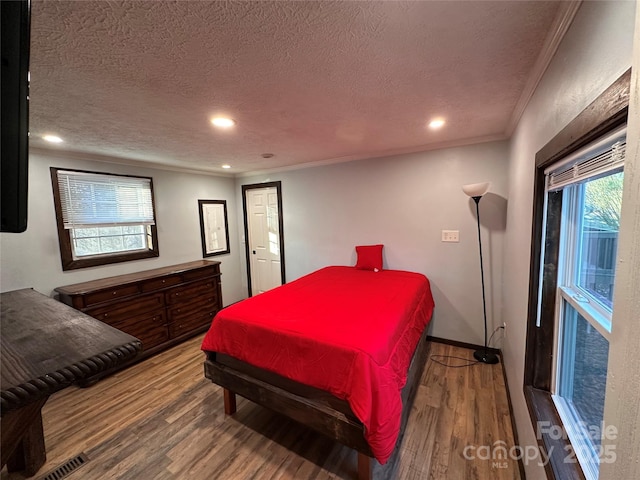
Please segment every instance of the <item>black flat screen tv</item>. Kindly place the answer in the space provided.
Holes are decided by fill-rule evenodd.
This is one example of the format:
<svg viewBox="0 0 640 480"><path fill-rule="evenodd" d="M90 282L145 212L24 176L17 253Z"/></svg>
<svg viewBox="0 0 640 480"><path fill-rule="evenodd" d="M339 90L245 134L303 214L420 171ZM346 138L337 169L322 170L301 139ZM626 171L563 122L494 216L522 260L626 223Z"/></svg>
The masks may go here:
<svg viewBox="0 0 640 480"><path fill-rule="evenodd" d="M0 192L1 232L24 232L27 226L28 154L28 119L30 23L30 0L0 0L1 29L1 98L1 125Z"/></svg>

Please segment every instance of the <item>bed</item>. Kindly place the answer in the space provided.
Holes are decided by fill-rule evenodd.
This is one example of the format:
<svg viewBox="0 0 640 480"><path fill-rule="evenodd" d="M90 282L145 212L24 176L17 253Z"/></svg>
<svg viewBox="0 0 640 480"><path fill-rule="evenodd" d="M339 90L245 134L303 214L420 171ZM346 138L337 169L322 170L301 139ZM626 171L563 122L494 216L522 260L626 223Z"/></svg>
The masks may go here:
<svg viewBox="0 0 640 480"><path fill-rule="evenodd" d="M204 369L206 378L223 387L225 414L234 414L236 394L290 417L358 451L358 478L371 479L373 458L384 465L397 450L419 380L428 354L427 329L434 307L429 281L424 275L412 272L336 266L321 269L282 286L225 308L217 314L203 340L202 349L206 354Z"/></svg>

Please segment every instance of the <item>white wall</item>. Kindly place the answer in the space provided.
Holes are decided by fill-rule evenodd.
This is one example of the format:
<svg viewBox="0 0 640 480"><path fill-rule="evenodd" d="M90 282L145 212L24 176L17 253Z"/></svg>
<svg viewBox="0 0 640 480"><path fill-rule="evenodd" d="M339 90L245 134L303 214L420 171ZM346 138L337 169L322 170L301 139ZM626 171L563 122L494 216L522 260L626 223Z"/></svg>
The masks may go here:
<svg viewBox="0 0 640 480"><path fill-rule="evenodd" d="M49 154L31 153L29 160L29 198L27 231L19 234L11 233L0 233L0 290L4 292L22 288L32 288L46 295L51 295L55 287L132 272L151 269L204 258L202 252L197 199L210 199L227 200L230 232L231 253L210 258L221 261L223 300L225 305L245 297L240 278L240 258L245 252L239 252L236 219L238 219L234 178L202 174L198 175L158 169L134 167L81 159L56 152ZM152 177L156 210L160 257L156 258L62 272L50 174L50 166L57 167Z"/></svg>
<svg viewBox="0 0 640 480"><path fill-rule="evenodd" d="M537 445L522 391L523 381L528 295L535 154L542 147L624 72L631 66L631 59L635 2L588 2L582 4L565 38L524 113L511 141L509 176L509 201L504 262L506 266L504 278L504 318L508 325L508 333L503 348L505 366L521 445ZM533 462L525 466L528 479L546 478L543 469Z"/></svg>
<svg viewBox="0 0 640 480"><path fill-rule="evenodd" d="M238 202L241 202L241 185L280 180L282 184L286 273L288 282L325 265L355 265L355 245L384 243L384 268L419 271L430 277L436 305L430 335L481 345L484 341L479 259L475 205L460 189L463 184L490 180L493 184L491 190L480 202L490 331L501 324L502 248L506 217L507 142L493 142L479 145L366 160L237 179ZM460 230L460 243L441 243L442 229Z"/></svg>
<svg viewBox="0 0 640 480"><path fill-rule="evenodd" d="M609 358L607 386L604 419L606 425L616 426L619 432L616 438L610 438L608 443L616 454L615 462L601 465L600 480L640 479L640 370L639 328L640 308L640 225L640 8L637 7L628 127L627 146L627 159L625 167L624 193L619 238L618 257L614 298L614 311Z"/></svg>

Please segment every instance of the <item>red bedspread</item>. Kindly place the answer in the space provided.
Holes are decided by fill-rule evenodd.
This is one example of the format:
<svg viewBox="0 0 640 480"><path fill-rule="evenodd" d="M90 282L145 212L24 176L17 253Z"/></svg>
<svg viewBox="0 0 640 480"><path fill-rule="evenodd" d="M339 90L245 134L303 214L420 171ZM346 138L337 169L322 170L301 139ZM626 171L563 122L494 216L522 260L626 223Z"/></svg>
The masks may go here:
<svg viewBox="0 0 640 480"><path fill-rule="evenodd" d="M346 401L365 427L365 436L377 460L384 464L393 451L399 432L402 411L401 390L405 384L408 368L418 341L431 316L434 304L428 279L423 274L390 270L376 272L346 267L333 266L324 268L287 284L230 306L218 313L202 343L202 350L224 353L251 364L305 384L325 390Z"/></svg>

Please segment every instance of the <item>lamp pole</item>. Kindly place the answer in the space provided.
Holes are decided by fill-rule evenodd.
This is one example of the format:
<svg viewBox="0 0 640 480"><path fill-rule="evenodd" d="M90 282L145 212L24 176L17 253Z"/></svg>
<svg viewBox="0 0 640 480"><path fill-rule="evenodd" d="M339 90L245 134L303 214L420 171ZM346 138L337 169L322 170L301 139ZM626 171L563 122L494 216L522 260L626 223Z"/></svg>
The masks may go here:
<svg viewBox="0 0 640 480"><path fill-rule="evenodd" d="M479 210L479 203L482 195L472 197L476 205L477 222L480 265L481 275L482 293L484 328L484 349L475 351L474 354L474 358L481 363L493 364L498 363L498 356L488 351L487 328L486 302L485 295L485 287L484 276L483 261Z"/></svg>

